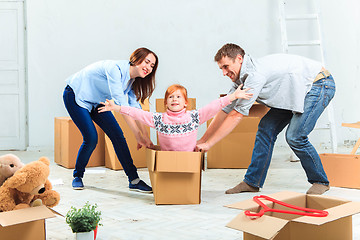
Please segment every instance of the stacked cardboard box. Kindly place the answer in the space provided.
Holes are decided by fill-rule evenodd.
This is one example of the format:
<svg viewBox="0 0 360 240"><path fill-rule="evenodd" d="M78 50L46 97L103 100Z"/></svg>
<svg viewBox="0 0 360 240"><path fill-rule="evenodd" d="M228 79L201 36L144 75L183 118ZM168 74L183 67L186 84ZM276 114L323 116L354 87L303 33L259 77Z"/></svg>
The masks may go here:
<svg viewBox="0 0 360 240"><path fill-rule="evenodd" d="M75 168L76 159L80 147L83 141L83 138L79 130L71 119L70 117L56 117L54 124L55 128L54 139L55 144L54 151L54 159L56 163L60 165L70 169ZM89 160L87 167L103 166L105 162L104 159L104 132L95 124L98 135L98 143L96 147Z"/></svg>
<svg viewBox="0 0 360 240"><path fill-rule="evenodd" d="M242 212L230 222L226 226L244 232L243 240L258 240L262 239L283 240L317 240L321 239L332 240L348 240L352 239L352 215L360 212L360 203L326 196L314 195L309 195L292 192L282 192L268 195L273 198L295 206L322 210L326 210L329 214L325 217L320 217L302 216L291 214L268 212L261 217L254 219L247 216ZM249 210L252 212L259 212L261 208L252 200L253 199L229 205L227 207L236 209ZM292 210L281 205L267 201L261 201L268 206L275 209Z"/></svg>
<svg viewBox="0 0 360 240"><path fill-rule="evenodd" d="M337 187L352 188L360 189L360 155L342 154L329 154L320 154L320 156L324 169L326 173L331 186Z"/></svg>
<svg viewBox="0 0 360 240"><path fill-rule="evenodd" d="M117 112L113 112L114 115L122 130L127 142L134 164L138 168L142 168L146 167L146 159L145 148L143 147L137 151L137 142L135 137L132 131L129 127L121 114ZM105 134L105 167L115 170L123 169L117 157L111 141ZM147 98L142 106L141 104L143 110L150 111L149 102ZM146 126L146 129L150 137L150 128Z"/></svg>
<svg viewBox="0 0 360 240"><path fill-rule="evenodd" d="M201 200L201 175L204 164L203 166L204 155L199 152L164 151L147 149L146 155L147 159L147 164L156 205L157 204L200 204Z"/></svg>
<svg viewBox="0 0 360 240"><path fill-rule="evenodd" d="M360 145L360 137L357 141L350 154L320 154L320 157L329 181L331 186L349 188L353 188L360 189L360 155L355 155ZM360 121L355 123L342 123L342 126L346 127L355 128L360 128Z"/></svg>
<svg viewBox="0 0 360 240"><path fill-rule="evenodd" d="M244 116L240 123L233 129L233 131L220 141L213 146L207 153L207 168L247 168L251 162L251 158L255 140L258 125L262 117L266 114L269 109L265 106L257 103L255 103L250 110L249 116ZM207 121L208 128L212 120Z"/></svg>
<svg viewBox="0 0 360 240"><path fill-rule="evenodd" d="M44 206L38 206L40 207L35 207L16 210L5 212L0 212L0 239L5 240L45 240L46 236L45 219L55 217L55 214L51 210Z"/></svg>

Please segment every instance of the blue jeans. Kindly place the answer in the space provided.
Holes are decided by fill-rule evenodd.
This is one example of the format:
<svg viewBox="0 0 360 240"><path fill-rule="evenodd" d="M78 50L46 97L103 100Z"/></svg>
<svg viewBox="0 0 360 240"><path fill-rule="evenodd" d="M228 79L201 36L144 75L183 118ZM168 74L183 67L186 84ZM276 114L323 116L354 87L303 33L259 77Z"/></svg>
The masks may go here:
<svg viewBox="0 0 360 240"><path fill-rule="evenodd" d="M93 121L100 127L111 140L118 158L130 182L138 177L137 170L133 163L127 143L120 127L112 113L108 112L99 113L96 107L90 112L86 109L79 106L75 100L75 95L71 87L67 86L64 91L63 96L65 106L71 118L80 131L83 137L83 142L79 150L76 161L75 169L73 173L73 177L83 177L86 165L88 164L89 159L97 144L98 138L97 132Z"/></svg>
<svg viewBox="0 0 360 240"><path fill-rule="evenodd" d="M260 188L263 187L270 163L275 142L279 133L288 125L286 132L286 140L292 150L300 160L303 167L306 173L308 180L311 184L318 183L325 185L330 185L324 170L319 156L315 148L309 141L308 136L315 126L316 122L335 94L335 85L333 77L331 76L313 83L311 90L306 94L303 113L297 113L287 110L271 108L265 116L261 119L256 136L251 162L245 175L244 180L249 185Z"/></svg>

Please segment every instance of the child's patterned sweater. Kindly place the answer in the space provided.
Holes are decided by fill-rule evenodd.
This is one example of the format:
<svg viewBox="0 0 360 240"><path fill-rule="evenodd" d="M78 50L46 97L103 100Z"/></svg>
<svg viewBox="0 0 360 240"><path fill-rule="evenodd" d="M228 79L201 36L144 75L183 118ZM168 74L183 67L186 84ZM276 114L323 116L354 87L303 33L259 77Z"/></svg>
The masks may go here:
<svg viewBox="0 0 360 240"><path fill-rule="evenodd" d="M120 113L127 115L136 120L138 120L151 127L156 129L161 150L166 151L194 151L196 146L198 126L215 116L221 109L231 103L227 95L226 96L213 101L204 107L197 110L187 111L184 109L178 112L173 112L169 110L163 113L151 113L137 108L125 106L121 106Z"/></svg>

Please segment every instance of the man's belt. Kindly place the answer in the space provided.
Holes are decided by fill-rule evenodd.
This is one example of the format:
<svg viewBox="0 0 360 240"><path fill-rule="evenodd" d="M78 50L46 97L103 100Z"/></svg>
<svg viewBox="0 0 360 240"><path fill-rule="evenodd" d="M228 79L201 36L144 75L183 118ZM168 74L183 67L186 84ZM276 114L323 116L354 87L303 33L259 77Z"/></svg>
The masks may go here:
<svg viewBox="0 0 360 240"><path fill-rule="evenodd" d="M329 77L331 74L328 70L323 70L325 71L319 72L319 73L316 77L314 81L312 82L315 82L322 79Z"/></svg>

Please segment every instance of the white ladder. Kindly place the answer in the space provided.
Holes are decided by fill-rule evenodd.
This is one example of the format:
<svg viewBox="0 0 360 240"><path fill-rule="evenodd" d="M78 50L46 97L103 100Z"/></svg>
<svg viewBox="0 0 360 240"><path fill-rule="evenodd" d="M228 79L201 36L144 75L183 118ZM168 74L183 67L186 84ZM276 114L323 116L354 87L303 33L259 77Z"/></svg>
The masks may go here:
<svg viewBox="0 0 360 240"><path fill-rule="evenodd" d="M293 15L285 15L286 5L286 0L278 0L279 2L280 23L282 40L283 52L288 53L290 47L307 46L317 46L320 51L321 61L324 67L326 67L325 63L324 50L322 39L322 35L321 26L318 8L316 13L309 14ZM314 40L290 41L288 40L287 27L287 22L290 21L307 21L305 20L312 21L316 21L318 34L319 38ZM327 125L330 130L330 139L333 153L337 153L337 139L335 122L334 117L334 112L332 103L331 101L326 109L328 116L328 121ZM295 160L297 157L292 153L291 161Z"/></svg>

